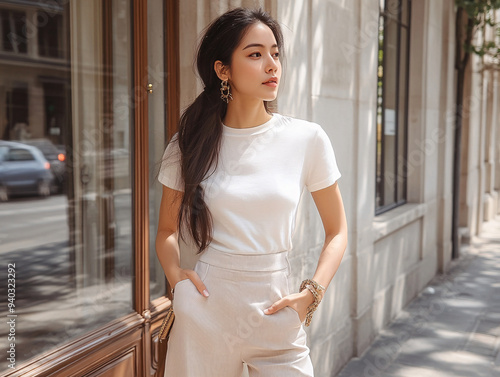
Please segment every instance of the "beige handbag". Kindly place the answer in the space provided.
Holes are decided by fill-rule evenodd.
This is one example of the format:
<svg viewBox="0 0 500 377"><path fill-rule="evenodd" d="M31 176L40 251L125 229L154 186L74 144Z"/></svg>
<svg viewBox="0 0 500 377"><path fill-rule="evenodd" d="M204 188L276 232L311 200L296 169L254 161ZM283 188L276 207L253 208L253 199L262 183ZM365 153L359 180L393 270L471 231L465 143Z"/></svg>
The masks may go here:
<svg viewBox="0 0 500 377"><path fill-rule="evenodd" d="M160 328L159 335L158 335L160 343L164 341L168 340L173 323L174 322L175 316L172 305L167 309L166 317L165 315L165 317Z"/></svg>

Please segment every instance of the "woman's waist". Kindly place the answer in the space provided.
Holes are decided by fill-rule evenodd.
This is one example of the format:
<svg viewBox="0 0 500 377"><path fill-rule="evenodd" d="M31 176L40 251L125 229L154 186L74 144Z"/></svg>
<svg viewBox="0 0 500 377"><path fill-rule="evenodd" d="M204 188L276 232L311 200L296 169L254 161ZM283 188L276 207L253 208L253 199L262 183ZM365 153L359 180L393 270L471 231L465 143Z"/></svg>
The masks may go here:
<svg viewBox="0 0 500 377"><path fill-rule="evenodd" d="M247 252L243 253L236 251L232 252L220 251L210 246L202 252L199 261L215 266L226 269L238 271L276 271L290 268L288 257L288 250L270 253L249 253Z"/></svg>

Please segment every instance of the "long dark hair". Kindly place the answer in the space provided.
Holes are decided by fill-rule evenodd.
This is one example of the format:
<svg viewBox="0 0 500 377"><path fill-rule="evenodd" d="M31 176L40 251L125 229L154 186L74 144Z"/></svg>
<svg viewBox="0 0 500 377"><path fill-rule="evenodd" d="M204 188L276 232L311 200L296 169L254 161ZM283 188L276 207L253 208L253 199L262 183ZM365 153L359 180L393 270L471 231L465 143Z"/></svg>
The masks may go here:
<svg viewBox="0 0 500 377"><path fill-rule="evenodd" d="M181 173L185 187L181 205L178 216L178 231L180 236L184 241L183 226L187 227L198 249L197 253L201 253L211 243L213 231L213 223L211 214L204 200L204 191L201 185L210 170L214 171L218 163L222 134L222 122L227 110L227 105L220 97L220 86L221 82L214 69L215 62L219 60L228 68L231 63L231 59L234 51L241 41L245 33L251 25L260 22L268 26L273 32L282 59L283 36L279 24L266 12L261 9L236 8L225 13L216 19L206 28L197 50L196 63L197 70L204 86L204 90L183 113L179 121L178 142L181 155ZM264 101L265 109L269 113L268 103Z"/></svg>

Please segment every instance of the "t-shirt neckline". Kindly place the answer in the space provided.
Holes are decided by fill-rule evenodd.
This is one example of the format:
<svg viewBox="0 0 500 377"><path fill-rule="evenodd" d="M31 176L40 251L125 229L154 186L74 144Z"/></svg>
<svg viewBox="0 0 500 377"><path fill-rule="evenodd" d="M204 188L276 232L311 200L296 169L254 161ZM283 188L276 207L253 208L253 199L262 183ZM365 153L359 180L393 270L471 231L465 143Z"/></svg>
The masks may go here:
<svg viewBox="0 0 500 377"><path fill-rule="evenodd" d="M229 135L236 135L245 136L258 134L264 132L273 127L278 117L276 113L271 113L272 116L269 120L262 124L257 126L245 128L236 128L227 126L223 123L223 133Z"/></svg>

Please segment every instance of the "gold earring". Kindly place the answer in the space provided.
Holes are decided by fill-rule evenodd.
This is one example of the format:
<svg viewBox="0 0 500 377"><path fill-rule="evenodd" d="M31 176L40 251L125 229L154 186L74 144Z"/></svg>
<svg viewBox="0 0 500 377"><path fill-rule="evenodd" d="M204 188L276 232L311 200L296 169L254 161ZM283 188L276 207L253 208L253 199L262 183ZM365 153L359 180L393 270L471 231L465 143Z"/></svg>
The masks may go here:
<svg viewBox="0 0 500 377"><path fill-rule="evenodd" d="M228 80L224 80L221 82L221 86L220 90L221 94L221 99L227 103L229 103L230 100L233 100L230 90L230 86L228 82Z"/></svg>

